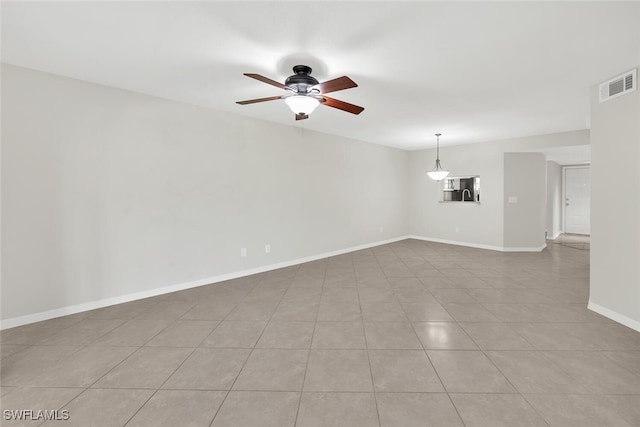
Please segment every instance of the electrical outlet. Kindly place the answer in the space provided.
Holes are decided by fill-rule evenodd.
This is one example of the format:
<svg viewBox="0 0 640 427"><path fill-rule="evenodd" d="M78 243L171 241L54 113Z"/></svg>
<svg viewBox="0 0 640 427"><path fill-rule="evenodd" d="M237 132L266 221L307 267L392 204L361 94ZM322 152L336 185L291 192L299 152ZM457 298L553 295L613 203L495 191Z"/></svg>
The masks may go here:
<svg viewBox="0 0 640 427"><path fill-rule="evenodd" d="M455 232L458 233L460 230L459 226L456 226L455 228Z"/></svg>
<svg viewBox="0 0 640 427"><path fill-rule="evenodd" d="M508 203L513 204L517 204L518 202L518 197L516 196L509 196L508 199Z"/></svg>
<svg viewBox="0 0 640 427"><path fill-rule="evenodd" d="M271 252L271 249L270 244L266 244L265 247L265 253L267 253L267 254Z"/></svg>
<svg viewBox="0 0 640 427"><path fill-rule="evenodd" d="M247 249L245 248L241 248L240 252L240 256L242 257L246 257L247 255Z"/></svg>
<svg viewBox="0 0 640 427"><path fill-rule="evenodd" d="M382 233L383 231L383 227L379 227L379 232Z"/></svg>

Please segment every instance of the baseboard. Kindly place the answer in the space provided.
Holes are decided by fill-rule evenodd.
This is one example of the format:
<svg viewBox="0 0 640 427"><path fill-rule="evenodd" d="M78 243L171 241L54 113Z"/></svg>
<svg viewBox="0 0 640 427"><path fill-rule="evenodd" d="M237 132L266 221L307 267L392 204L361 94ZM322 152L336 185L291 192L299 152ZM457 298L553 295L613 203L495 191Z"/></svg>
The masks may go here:
<svg viewBox="0 0 640 427"><path fill-rule="evenodd" d="M561 229L560 231L558 231L553 235L551 237L547 236L547 240L554 240L558 238L562 233Z"/></svg>
<svg viewBox="0 0 640 427"><path fill-rule="evenodd" d="M538 247L503 247L503 252L540 252L546 248L547 247L546 243Z"/></svg>
<svg viewBox="0 0 640 427"><path fill-rule="evenodd" d="M489 245L470 242L458 241L436 238L427 237L421 236L412 235L408 237L413 239L454 245L482 249L504 252L539 252L546 248L546 244L539 247L508 247Z"/></svg>
<svg viewBox="0 0 640 427"><path fill-rule="evenodd" d="M0 321L0 330L11 328L63 316L75 314L82 312L165 294L248 276L330 257L409 239L409 235L398 237L351 247L287 261L220 275L204 278L193 281L153 289L79 304L7 319Z"/></svg>
<svg viewBox="0 0 640 427"><path fill-rule="evenodd" d="M640 321L632 319L628 317L609 309L592 302L593 301L589 300L587 308L603 316L637 331L640 332Z"/></svg>

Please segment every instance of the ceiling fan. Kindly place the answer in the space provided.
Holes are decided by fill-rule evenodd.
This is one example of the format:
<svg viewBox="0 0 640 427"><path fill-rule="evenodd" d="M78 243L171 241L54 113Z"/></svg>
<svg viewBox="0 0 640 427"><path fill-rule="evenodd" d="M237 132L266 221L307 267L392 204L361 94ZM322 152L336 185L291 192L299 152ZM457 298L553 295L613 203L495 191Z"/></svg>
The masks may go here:
<svg viewBox="0 0 640 427"><path fill-rule="evenodd" d="M319 105L323 105L339 109L356 115L361 113L365 108L325 96L324 94L358 86L347 75L321 83L311 75L312 69L305 65L297 65L293 67L294 75L288 77L283 84L258 74L244 73L244 75L285 90L291 93L284 95L235 102L241 105L283 99L294 113L296 120L303 120L309 118L309 114Z"/></svg>

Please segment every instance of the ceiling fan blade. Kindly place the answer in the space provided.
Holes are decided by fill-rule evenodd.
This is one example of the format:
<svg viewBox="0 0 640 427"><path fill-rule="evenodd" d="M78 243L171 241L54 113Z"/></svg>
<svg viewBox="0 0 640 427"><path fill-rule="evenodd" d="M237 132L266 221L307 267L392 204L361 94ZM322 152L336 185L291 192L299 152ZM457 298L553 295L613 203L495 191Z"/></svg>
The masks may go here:
<svg viewBox="0 0 640 427"><path fill-rule="evenodd" d="M321 94L333 92L359 86L347 76L343 76L329 81L323 82L316 86L320 91Z"/></svg>
<svg viewBox="0 0 640 427"><path fill-rule="evenodd" d="M295 121L307 119L310 117L308 115L304 114L296 114L295 119L297 120Z"/></svg>
<svg viewBox="0 0 640 427"><path fill-rule="evenodd" d="M339 109L345 111L349 112L356 115L361 113L365 109L359 106L342 101L324 96L321 97L326 101L320 103L323 105Z"/></svg>
<svg viewBox="0 0 640 427"><path fill-rule="evenodd" d="M277 100L282 98L282 96L275 96L271 97L255 99L254 99L242 101L238 101L235 103L242 105L244 105L256 103L268 101Z"/></svg>
<svg viewBox="0 0 640 427"><path fill-rule="evenodd" d="M286 87L281 83L258 74L250 73L244 73L245 76L255 79L282 89L286 89Z"/></svg>

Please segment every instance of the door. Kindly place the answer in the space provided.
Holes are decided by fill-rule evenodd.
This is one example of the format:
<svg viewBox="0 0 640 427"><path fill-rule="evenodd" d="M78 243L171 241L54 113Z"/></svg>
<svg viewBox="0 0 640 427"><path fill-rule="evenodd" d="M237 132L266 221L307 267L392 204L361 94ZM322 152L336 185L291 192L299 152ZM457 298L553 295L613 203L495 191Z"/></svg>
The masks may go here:
<svg viewBox="0 0 640 427"><path fill-rule="evenodd" d="M590 167L566 167L564 170L564 195L565 199L564 214L564 232L574 234L590 234Z"/></svg>

